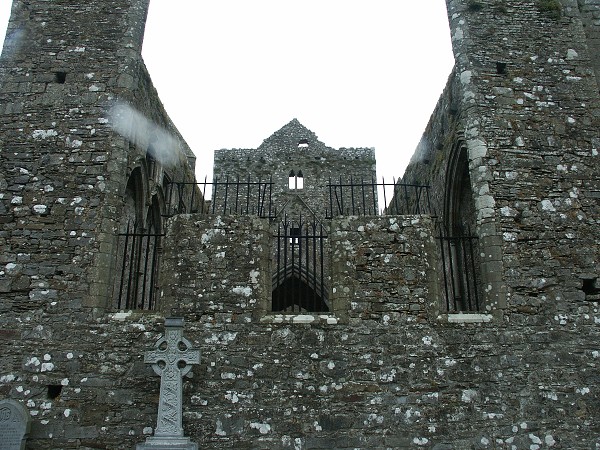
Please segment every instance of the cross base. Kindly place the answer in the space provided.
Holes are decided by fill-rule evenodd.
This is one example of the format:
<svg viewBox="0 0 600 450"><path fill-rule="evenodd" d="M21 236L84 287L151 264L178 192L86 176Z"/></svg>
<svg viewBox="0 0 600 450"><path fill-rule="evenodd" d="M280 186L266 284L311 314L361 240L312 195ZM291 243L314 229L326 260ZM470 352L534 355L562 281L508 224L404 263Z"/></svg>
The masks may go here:
<svg viewBox="0 0 600 450"><path fill-rule="evenodd" d="M198 450L198 445L195 443L190 441L190 439L185 437L148 437L145 443L137 444L136 450Z"/></svg>

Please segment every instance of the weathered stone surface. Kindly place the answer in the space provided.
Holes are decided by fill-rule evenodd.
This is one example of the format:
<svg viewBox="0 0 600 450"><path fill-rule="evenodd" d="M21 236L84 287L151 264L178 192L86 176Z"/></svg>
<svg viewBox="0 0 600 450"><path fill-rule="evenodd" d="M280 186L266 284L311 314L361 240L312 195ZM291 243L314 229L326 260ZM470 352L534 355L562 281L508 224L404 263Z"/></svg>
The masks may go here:
<svg viewBox="0 0 600 450"><path fill-rule="evenodd" d="M165 174L175 181L191 181L193 158L163 111L139 55L147 1L119 0L52 2L33 0L15 4L0 68L0 324L0 397L23 403L32 421L28 447L39 449L72 448L131 448L153 434L159 391L152 369L144 364L140 350L151 346L161 334L164 315L182 315L187 322L186 336L204 358L183 383L183 432L203 448L595 448L600 445L599 314L600 248L599 113L596 0L559 2L560 18L534 0L447 0L456 66L403 180L427 184L436 216L339 217L327 223L331 311L327 314L270 314L272 229L268 220L248 216L177 214L162 225L158 311L116 310L112 287L119 274L115 246L125 216L133 209L142 218L155 198L164 207L177 205L177 195L169 199ZM449 314L445 306L443 265L437 241L436 221L473 225L478 244L483 311ZM112 129L107 105L114 97L125 101L160 130L170 131L185 158L172 167L153 163L150 134L122 136ZM278 136L261 148L279 161L283 186L288 168L277 149L286 136ZM242 171L249 151L232 151L220 166ZM372 170L370 149L340 150L338 155L359 156L360 170ZM128 181L134 172L139 174L138 196L128 195ZM321 144L309 133L307 155ZM327 173L315 158L308 172ZM454 189L468 174L464 189ZM18 45L24 34L29 45Z"/></svg>

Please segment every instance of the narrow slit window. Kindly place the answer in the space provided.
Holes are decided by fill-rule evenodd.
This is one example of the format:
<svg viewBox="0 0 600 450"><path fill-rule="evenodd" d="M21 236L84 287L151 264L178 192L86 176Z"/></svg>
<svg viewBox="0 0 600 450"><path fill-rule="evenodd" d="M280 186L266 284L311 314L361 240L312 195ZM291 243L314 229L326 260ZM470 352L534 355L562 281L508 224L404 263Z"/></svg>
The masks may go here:
<svg viewBox="0 0 600 450"><path fill-rule="evenodd" d="M299 171L297 176L296 179L296 189L301 190L303 189L304 185L304 180L303 176L302 171Z"/></svg>
<svg viewBox="0 0 600 450"><path fill-rule="evenodd" d="M306 139L301 139L298 143L298 148L307 148L309 145L308 140Z"/></svg>
<svg viewBox="0 0 600 450"><path fill-rule="evenodd" d="M288 188L291 190L302 190L304 187L304 180L303 176L302 171L298 171L297 175L294 170L292 170L289 175L288 180Z"/></svg>

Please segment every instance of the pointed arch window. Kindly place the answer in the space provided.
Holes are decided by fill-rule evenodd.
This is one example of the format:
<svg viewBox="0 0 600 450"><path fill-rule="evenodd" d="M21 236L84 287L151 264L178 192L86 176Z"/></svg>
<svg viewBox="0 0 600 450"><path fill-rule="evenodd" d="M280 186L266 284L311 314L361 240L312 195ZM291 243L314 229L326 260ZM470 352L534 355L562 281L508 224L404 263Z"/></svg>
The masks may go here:
<svg viewBox="0 0 600 450"><path fill-rule="evenodd" d="M444 209L444 221L441 227L439 236L442 248L442 258L444 266L444 274L446 301L446 307L449 312L479 311L481 307L480 300L480 262L478 246L478 239L475 233L475 209L468 160L467 148L464 142L459 142L454 148L449 159L446 177L446 189Z"/></svg>
<svg viewBox="0 0 600 450"><path fill-rule="evenodd" d="M143 177L148 174L139 167L134 169L128 181L123 200L123 208L121 214L121 226L118 234L114 291L114 306L119 309L154 310L156 306L158 271L161 250L162 228L162 213L165 207L158 195L153 196L146 208L145 194L148 180Z"/></svg>

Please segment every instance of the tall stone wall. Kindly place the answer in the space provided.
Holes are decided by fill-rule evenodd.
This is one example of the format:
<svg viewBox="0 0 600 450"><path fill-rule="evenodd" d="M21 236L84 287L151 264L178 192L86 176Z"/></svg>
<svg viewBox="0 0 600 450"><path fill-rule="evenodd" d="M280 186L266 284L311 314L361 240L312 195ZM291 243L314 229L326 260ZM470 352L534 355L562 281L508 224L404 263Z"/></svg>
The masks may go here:
<svg viewBox="0 0 600 450"><path fill-rule="evenodd" d="M135 168L141 169L143 181L139 194L140 209L150 206L155 195L165 204L162 189L163 173L167 170L172 178L193 178L193 156L170 122L157 96L140 56L147 1L116 0L105 2L71 2L15 1L0 64L0 210L2 227L0 261L3 267L0 283L1 311L20 310L35 311L57 301L77 311L84 306L110 307L116 255L116 237L125 206L124 197L128 178ZM169 143L170 158L167 164L156 155L158 169L152 173L147 165L147 152L152 144L153 133Z"/></svg>
<svg viewBox="0 0 600 450"><path fill-rule="evenodd" d="M438 212L442 217L450 212L445 209L452 186L458 182L447 175L455 151L463 146L467 150L474 221L480 242L482 274L487 308L503 311L505 303L511 309L536 315L577 314L597 300L599 251L597 227L599 214L598 193L598 92L594 69L594 49L584 37L584 25L577 9L554 2L480 2L449 1L449 14L457 66L404 179L429 179ZM560 7L556 10L543 6L551 3Z"/></svg>
<svg viewBox="0 0 600 450"><path fill-rule="evenodd" d="M592 2L564 3L559 14L536 1L447 1L457 64L404 180L431 183L431 196L440 220L458 212L449 210L448 192L456 185L460 151L466 151L470 198L472 219L479 239L486 309L478 313L447 313L444 308L442 267L433 218L427 216L339 217L328 223L329 314L270 314L273 233L268 220L239 216L178 215L165 223L160 311L117 311L109 298L116 233L130 173L139 168L144 170L143 196L160 195L162 169L149 176L145 151L156 144L147 134L116 132L105 102L122 99L179 142L181 160L170 170L173 181L190 180L192 157L166 117L139 56L146 2L108 0L85 4L41 1L16 2L1 67L0 108L1 316L0 396L24 403L33 419L28 448L131 448L154 431L160 382L141 357L163 332L164 316L181 314L186 320L185 336L202 351L201 362L184 381L184 426L186 434L205 448L562 448L585 449L600 447L600 395L598 382L600 323L598 274L598 95L585 6ZM373 170L367 149L344 155L365 157L360 170ZM242 171L245 161L225 160L222 165ZM263 151L274 154L278 146L265 141ZM287 142L301 151L292 132ZM316 138L308 133L309 152ZM242 150L228 156L249 157Z"/></svg>

